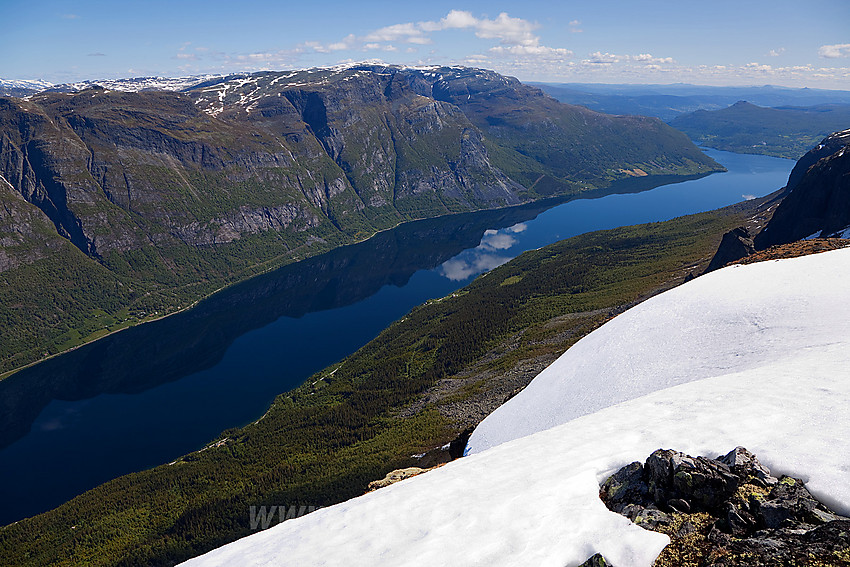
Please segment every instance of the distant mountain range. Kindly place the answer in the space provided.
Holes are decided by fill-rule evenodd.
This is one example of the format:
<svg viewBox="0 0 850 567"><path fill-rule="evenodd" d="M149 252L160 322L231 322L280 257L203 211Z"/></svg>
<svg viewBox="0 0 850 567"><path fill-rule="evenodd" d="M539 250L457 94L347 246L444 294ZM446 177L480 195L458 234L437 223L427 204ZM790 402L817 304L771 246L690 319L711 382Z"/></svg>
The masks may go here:
<svg viewBox="0 0 850 567"><path fill-rule="evenodd" d="M668 121L680 115L700 110L719 110L742 100L761 106L810 106L835 103L850 104L850 91L790 88L773 86L751 87L721 87L683 84L667 85L633 85L570 83L532 83L562 102L584 106L591 109L612 114L633 114L655 116Z"/></svg>
<svg viewBox="0 0 850 567"><path fill-rule="evenodd" d="M787 106L768 108L757 106L745 101L740 101L729 107L716 111L700 110L693 113L680 116L670 121L670 125L686 133L698 144L732 152L759 154L798 159L822 139L831 133L850 126L850 104L823 104L809 107Z"/></svg>
<svg viewBox="0 0 850 567"><path fill-rule="evenodd" d="M226 75L208 75L171 78L167 77L144 77L79 81L70 83L53 84L42 80L9 80L0 78L0 96L11 96L20 97L29 96L42 92L64 92L68 93L77 92L94 87L101 87L106 89L133 92L152 90L182 91L202 82L217 78L222 78Z"/></svg>
<svg viewBox="0 0 850 567"><path fill-rule="evenodd" d="M14 96L19 97L26 96L40 92L53 86L52 84L46 81L38 80L14 80L0 79L0 96Z"/></svg>

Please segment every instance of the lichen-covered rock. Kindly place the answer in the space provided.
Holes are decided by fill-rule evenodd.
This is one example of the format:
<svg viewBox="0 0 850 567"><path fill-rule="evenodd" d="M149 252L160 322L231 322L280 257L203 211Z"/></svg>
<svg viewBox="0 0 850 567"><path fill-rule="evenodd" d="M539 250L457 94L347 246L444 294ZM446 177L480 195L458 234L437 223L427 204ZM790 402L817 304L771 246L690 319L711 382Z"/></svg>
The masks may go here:
<svg viewBox="0 0 850 567"><path fill-rule="evenodd" d="M721 503L737 490L739 479L725 463L703 457L693 458L680 452L665 450L657 450L649 457L646 464L648 488L655 504L662 507L682 510L682 508L712 511L717 510Z"/></svg>
<svg viewBox="0 0 850 567"><path fill-rule="evenodd" d="M425 472L430 469L424 469L417 467L409 467L404 469L399 469L389 472L383 479L370 482L368 486L369 491L371 491L391 485L411 477L416 476Z"/></svg>
<svg viewBox="0 0 850 567"><path fill-rule="evenodd" d="M597 553L592 556L586 561L578 567L611 567L611 564L606 561L602 555Z"/></svg>
<svg viewBox="0 0 850 567"><path fill-rule="evenodd" d="M769 470L759 462L755 456L744 448L739 446L723 457L718 458L719 461L729 466L732 470L732 472L742 478L752 479L754 478L768 486L776 485L777 479L771 475Z"/></svg>
<svg viewBox="0 0 850 567"><path fill-rule="evenodd" d="M672 541L656 561L657 566L723 566L850 565L850 520L838 515L814 498L800 480L785 476L778 479L751 453L742 447L738 447L721 458L694 457L672 450L657 450L644 463L631 463L610 477L601 487L600 496L611 510L623 514L642 527L667 534Z"/></svg>

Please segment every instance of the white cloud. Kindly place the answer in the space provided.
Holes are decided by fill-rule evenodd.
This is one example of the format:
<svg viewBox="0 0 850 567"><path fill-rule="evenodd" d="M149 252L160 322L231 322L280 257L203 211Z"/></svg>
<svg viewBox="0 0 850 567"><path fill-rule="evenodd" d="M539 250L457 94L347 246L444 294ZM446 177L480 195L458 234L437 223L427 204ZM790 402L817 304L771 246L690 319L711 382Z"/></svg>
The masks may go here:
<svg viewBox="0 0 850 567"><path fill-rule="evenodd" d="M476 275L496 268L512 259L509 257L496 254L479 253L467 258L457 257L447 261L439 267L439 271L443 276L453 281L461 281Z"/></svg>
<svg viewBox="0 0 850 567"><path fill-rule="evenodd" d="M589 59L582 60L582 63L596 65L609 65L617 63L622 59L618 56L607 52L603 53L599 51L589 54Z"/></svg>
<svg viewBox="0 0 850 567"><path fill-rule="evenodd" d="M376 42L397 41L418 44L422 45L431 43L431 39L426 35L424 30L415 23L402 23L381 28L370 33L362 39L367 42Z"/></svg>
<svg viewBox="0 0 850 567"><path fill-rule="evenodd" d="M428 21L419 23L420 28L424 31L430 32L451 29L463 29L476 26L478 20L469 11L452 10L438 22L434 22Z"/></svg>
<svg viewBox="0 0 850 567"><path fill-rule="evenodd" d="M383 27L375 30L361 37L350 35L340 42L328 44L322 44L318 42L305 42L300 46L303 50L321 53L343 50L377 50L394 51L398 49L393 43L416 45L428 45L433 43L432 34L438 32L449 30L471 30L477 38L497 40L500 44L490 49L492 53L502 56L571 58L572 52L565 48L548 47L540 44L540 38L534 32L540 25L521 18L513 17L503 11L494 19L476 17L469 11L451 10L446 16L436 21L406 22ZM415 48L408 47L406 52L416 52Z"/></svg>
<svg viewBox="0 0 850 567"><path fill-rule="evenodd" d="M484 234L479 244L479 248L486 251L507 250L516 244L516 238L508 234L492 229L488 229Z"/></svg>
<svg viewBox="0 0 850 567"><path fill-rule="evenodd" d="M846 44L823 45L819 48L818 55L823 58L835 58L850 57L850 43Z"/></svg>
<svg viewBox="0 0 850 567"><path fill-rule="evenodd" d="M785 47L781 47L776 49L771 49L767 54L768 56L773 57L777 57L784 53L785 51Z"/></svg>
<svg viewBox="0 0 850 567"><path fill-rule="evenodd" d="M744 65L744 69L747 70L756 71L765 73L769 73L773 71L773 67L771 65L756 63L758 62L752 62Z"/></svg>
<svg viewBox="0 0 850 567"><path fill-rule="evenodd" d="M357 38L352 34L348 34L342 41L330 44L326 47L330 51L338 51L350 49L357 43Z"/></svg>
<svg viewBox="0 0 850 567"><path fill-rule="evenodd" d="M657 65L666 64L670 64L674 62L673 57L665 57L663 58L655 57L647 53L631 56L627 55L623 56L623 60Z"/></svg>
<svg viewBox="0 0 850 567"><path fill-rule="evenodd" d="M516 45L531 46L539 44L539 38L531 32L540 26L520 18L513 18L504 12L499 14L495 20L483 19L478 20L474 27L476 36L480 38L491 39L498 39L502 44L509 45Z"/></svg>
<svg viewBox="0 0 850 567"><path fill-rule="evenodd" d="M674 63L673 57L655 57L648 53L633 55L621 55L598 51L589 54L589 58L582 61L583 64L592 65L612 65L617 63L630 62L644 64L653 67L657 67Z"/></svg>
<svg viewBox="0 0 850 567"><path fill-rule="evenodd" d="M379 50L391 52L398 51L397 47L391 44L373 43L368 43L363 46L363 50L372 51Z"/></svg>
<svg viewBox="0 0 850 567"><path fill-rule="evenodd" d="M472 54L465 57L462 61L464 65L476 67L475 66L483 67L491 65L491 59L487 55L483 54Z"/></svg>
<svg viewBox="0 0 850 567"><path fill-rule="evenodd" d="M572 56L573 52L564 48L554 48L537 45L514 45L510 46L496 46L490 49L491 52L498 54L506 54L522 56L559 56L567 58Z"/></svg>
<svg viewBox="0 0 850 567"><path fill-rule="evenodd" d="M581 27L581 22L578 20L573 20L569 22L568 27L568 31L571 33L581 33L584 31Z"/></svg>

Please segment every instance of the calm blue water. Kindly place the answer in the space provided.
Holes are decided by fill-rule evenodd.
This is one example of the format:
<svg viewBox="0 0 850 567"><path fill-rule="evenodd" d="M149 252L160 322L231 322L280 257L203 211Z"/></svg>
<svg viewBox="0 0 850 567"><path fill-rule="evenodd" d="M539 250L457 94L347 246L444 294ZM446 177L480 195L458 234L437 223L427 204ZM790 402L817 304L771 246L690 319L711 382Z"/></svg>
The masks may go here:
<svg viewBox="0 0 850 567"><path fill-rule="evenodd" d="M768 193L784 186L794 161L708 150L708 154L728 168L726 173L637 193L571 201L541 212L541 206L474 214L412 224L317 259L306 261L234 288L184 314L121 333L0 382L0 399L10 411L3 424L0 457L0 525L49 509L90 488L122 474L158 465L200 448L226 428L243 425L261 416L276 394L294 388L313 373L352 353L413 307L431 298L441 297L469 283L471 279L523 252L584 232L632 224L665 220L686 214L709 210Z"/></svg>

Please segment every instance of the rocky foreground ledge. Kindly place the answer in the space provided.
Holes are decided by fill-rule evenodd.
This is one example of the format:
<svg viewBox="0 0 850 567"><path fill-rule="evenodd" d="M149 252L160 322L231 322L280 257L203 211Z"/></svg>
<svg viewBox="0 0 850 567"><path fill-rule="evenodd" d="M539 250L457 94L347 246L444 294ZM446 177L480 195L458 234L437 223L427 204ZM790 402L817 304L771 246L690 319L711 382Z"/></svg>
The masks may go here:
<svg viewBox="0 0 850 567"><path fill-rule="evenodd" d="M672 540L655 562L655 566L711 566L716 567L749 566L819 566L850 565L850 519L838 515L811 495L801 480L786 476L775 477L746 449L738 447L726 455L716 459L693 457L671 450L656 450L644 463L634 462L615 473L601 487L600 496L609 509L624 515L643 528L667 534ZM609 565L602 556L596 554L583 565L590 567Z"/></svg>

